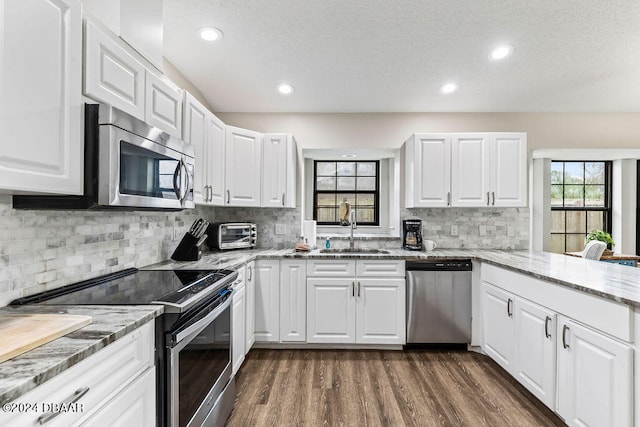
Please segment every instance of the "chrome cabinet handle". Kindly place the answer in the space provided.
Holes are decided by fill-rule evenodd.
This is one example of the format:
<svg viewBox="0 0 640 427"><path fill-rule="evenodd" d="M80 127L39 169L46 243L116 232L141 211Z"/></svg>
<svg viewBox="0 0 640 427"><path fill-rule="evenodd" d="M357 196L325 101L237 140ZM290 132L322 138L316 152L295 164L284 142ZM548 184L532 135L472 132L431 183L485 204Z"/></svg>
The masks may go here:
<svg viewBox="0 0 640 427"><path fill-rule="evenodd" d="M550 318L552 317L546 316L545 321L545 337L547 338L551 338L551 334L550 334L548 329L549 323L552 319Z"/></svg>
<svg viewBox="0 0 640 427"><path fill-rule="evenodd" d="M252 270L252 266L248 266L249 273L249 277L248 280L251 281L252 279L252 274L253 276Z"/></svg>
<svg viewBox="0 0 640 427"><path fill-rule="evenodd" d="M495 206L495 192L492 192L492 206Z"/></svg>
<svg viewBox="0 0 640 427"><path fill-rule="evenodd" d="M285 193L283 193L282 196L282 206L285 206Z"/></svg>
<svg viewBox="0 0 640 427"><path fill-rule="evenodd" d="M357 296L360 297L361 293L360 294L361 287L361 283L362 282L358 281L358 287Z"/></svg>
<svg viewBox="0 0 640 427"><path fill-rule="evenodd" d="M208 201L211 202L213 197L213 190L211 185L209 185L208 188L209 191L208 196Z"/></svg>
<svg viewBox="0 0 640 427"><path fill-rule="evenodd" d="M566 338L566 332L570 329L567 325L563 325L562 340L562 344L564 349L568 349L570 347L567 343Z"/></svg>
<svg viewBox="0 0 640 427"><path fill-rule="evenodd" d="M209 194L208 190L208 186L206 184L203 189L204 198L203 196L204 202L208 202L208 194Z"/></svg>
<svg viewBox="0 0 640 427"><path fill-rule="evenodd" d="M491 205L490 204L490 192L487 192L487 206Z"/></svg>
<svg viewBox="0 0 640 427"><path fill-rule="evenodd" d="M447 206L451 206L451 192L448 192L447 195Z"/></svg>
<svg viewBox="0 0 640 427"><path fill-rule="evenodd" d="M89 387L84 387L75 391L74 394L60 404L61 407L67 406L75 403L83 397L90 389ZM59 411L50 411L38 417L37 421L40 425L44 425L62 413Z"/></svg>
<svg viewBox="0 0 640 427"><path fill-rule="evenodd" d="M352 282L352 296L355 297L355 282Z"/></svg>
<svg viewBox="0 0 640 427"><path fill-rule="evenodd" d="M513 316L512 307L513 300L510 297L507 302L507 311L508 317L512 317Z"/></svg>
<svg viewBox="0 0 640 427"><path fill-rule="evenodd" d="M230 202L230 190L226 190L227 194L227 204L231 203Z"/></svg>

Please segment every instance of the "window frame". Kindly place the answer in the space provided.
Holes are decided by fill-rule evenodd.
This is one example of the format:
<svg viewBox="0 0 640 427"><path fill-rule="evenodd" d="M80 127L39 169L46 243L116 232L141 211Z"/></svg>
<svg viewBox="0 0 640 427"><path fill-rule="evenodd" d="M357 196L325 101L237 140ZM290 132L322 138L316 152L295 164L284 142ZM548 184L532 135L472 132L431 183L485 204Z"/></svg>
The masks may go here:
<svg viewBox="0 0 640 427"><path fill-rule="evenodd" d="M603 222L605 231L611 234L612 230L612 174L613 162L609 160L551 160L551 163L563 163L563 181L562 185L563 189L562 195L564 204L564 187L567 185L577 185L575 184L565 184L564 179L564 164L569 163L603 163L605 168L604 173L604 207L594 206L568 207L566 206L556 206L551 205L551 212L557 211L570 212L603 212L604 214ZM557 235L564 235L564 252L567 252L567 235L584 235L588 234L588 223L586 220L584 233L567 233L567 216L565 213L564 224L564 233L550 232L550 236ZM586 187L590 184L585 184L584 176L585 172L585 168L583 166L583 195L586 194ZM550 184L554 186L559 184ZM551 199L548 201L551 203Z"/></svg>
<svg viewBox="0 0 640 427"><path fill-rule="evenodd" d="M317 198L318 194L354 194L357 198L357 194L374 194L374 222L356 222L360 226L380 226L380 160L321 160L313 159L313 219L317 221L317 225L322 226L340 226L340 222L322 222L318 221L318 211ZM356 163L356 175L353 176L357 178L357 163L375 163L376 167L375 178L375 191L367 190L317 190L317 163L330 163L332 162L339 163ZM339 203L335 208L339 210Z"/></svg>

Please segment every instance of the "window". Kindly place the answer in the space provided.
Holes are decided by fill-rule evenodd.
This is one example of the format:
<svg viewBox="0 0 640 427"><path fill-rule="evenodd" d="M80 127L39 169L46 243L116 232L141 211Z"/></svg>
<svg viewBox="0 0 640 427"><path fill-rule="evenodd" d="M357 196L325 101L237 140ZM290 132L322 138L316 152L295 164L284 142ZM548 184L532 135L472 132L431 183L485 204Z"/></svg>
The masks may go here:
<svg viewBox="0 0 640 427"><path fill-rule="evenodd" d="M611 232L611 169L612 163L608 161L552 161L551 166L551 251L558 253L580 251L584 249L586 234L591 231L598 229Z"/></svg>
<svg viewBox="0 0 640 427"><path fill-rule="evenodd" d="M319 225L339 225L339 205L345 198L356 212L356 220L359 225L379 226L379 176L380 166L379 161L324 161L315 160L314 165L314 184L313 217Z"/></svg>

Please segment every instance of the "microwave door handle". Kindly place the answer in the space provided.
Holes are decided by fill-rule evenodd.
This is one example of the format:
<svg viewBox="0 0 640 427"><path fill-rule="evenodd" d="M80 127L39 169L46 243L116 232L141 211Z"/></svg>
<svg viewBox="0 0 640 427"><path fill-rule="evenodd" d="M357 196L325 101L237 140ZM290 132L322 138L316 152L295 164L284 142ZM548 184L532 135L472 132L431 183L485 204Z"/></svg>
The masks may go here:
<svg viewBox="0 0 640 427"><path fill-rule="evenodd" d="M181 201L181 190L179 186L179 181L181 177L181 172L182 160L180 160L174 172L173 179L173 186L174 192L179 201L180 199Z"/></svg>
<svg viewBox="0 0 640 427"><path fill-rule="evenodd" d="M182 160L181 159L181 163L184 170L184 193L180 199L182 206L185 204L187 196L188 196L190 183L189 172L186 163Z"/></svg>

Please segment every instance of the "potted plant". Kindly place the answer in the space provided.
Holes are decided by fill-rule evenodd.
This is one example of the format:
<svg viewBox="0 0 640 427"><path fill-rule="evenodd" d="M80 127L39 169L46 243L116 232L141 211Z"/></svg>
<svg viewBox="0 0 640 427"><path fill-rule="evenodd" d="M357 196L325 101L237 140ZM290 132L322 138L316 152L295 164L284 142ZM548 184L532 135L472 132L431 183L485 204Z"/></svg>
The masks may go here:
<svg viewBox="0 0 640 427"><path fill-rule="evenodd" d="M608 232L601 230L593 230L587 234L586 239L586 243L587 243L593 240L602 241L608 245L605 251L604 255L609 255L613 254L612 248L615 246L615 243L611 236Z"/></svg>

